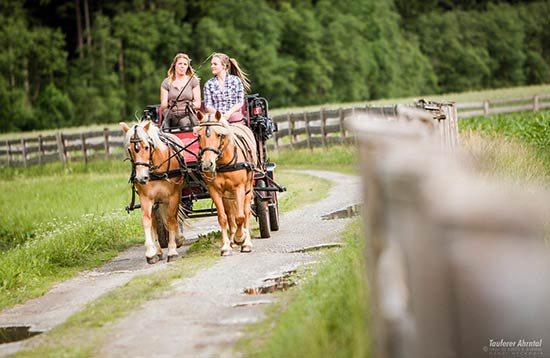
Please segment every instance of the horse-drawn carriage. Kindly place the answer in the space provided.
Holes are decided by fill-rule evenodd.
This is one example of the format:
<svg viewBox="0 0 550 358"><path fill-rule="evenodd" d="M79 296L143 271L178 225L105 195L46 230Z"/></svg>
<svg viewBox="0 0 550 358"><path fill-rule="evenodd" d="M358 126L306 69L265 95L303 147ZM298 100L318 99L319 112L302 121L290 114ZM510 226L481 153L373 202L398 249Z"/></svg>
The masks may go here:
<svg viewBox="0 0 550 358"><path fill-rule="evenodd" d="M209 207L195 208L198 201L211 198L207 182L201 167L202 155L209 150L215 152L220 156L220 149L200 148L198 135L193 130L205 124L194 123L193 126L181 127L166 127L163 123L163 115L159 105L152 105L145 108L141 117L141 122L150 121L157 125L160 139L171 147L173 152L165 161L175 160L177 169L170 171L170 165L162 171L159 171L160 166L153 165L153 155L151 151L148 163L141 163L130 155L132 162L132 196L131 203L125 208L129 212L142 206L134 201L137 193L136 186L137 182L136 171L139 165L147 167L148 176L147 180L169 180L173 175L182 181L181 198L179 203L178 220L179 232L183 230L183 218L190 218L217 215L217 210L213 204ZM260 234L261 238L270 238L270 232L279 230L279 214L277 193L286 190L284 186L277 184L274 179L275 164L268 161L266 146L266 142L277 129L276 123L272 121L268 114L268 100L256 94L245 96L245 103L242 110L246 127L250 128L255 140L255 163L249 168L253 173L253 197L249 210L259 223ZM151 225L155 228L160 246L164 248L168 247L169 237L167 228L163 221L158 203L153 203L151 220L156 221ZM134 147L139 151L137 143L147 144L136 132L127 144L130 153ZM179 138L178 143L167 138L175 137ZM130 127L122 128L128 133ZM233 166L231 170L236 170L240 168ZM152 141L150 147L155 147ZM201 113L200 118L205 118ZM222 167L217 169L222 172ZM138 125L133 129L137 130Z"/></svg>

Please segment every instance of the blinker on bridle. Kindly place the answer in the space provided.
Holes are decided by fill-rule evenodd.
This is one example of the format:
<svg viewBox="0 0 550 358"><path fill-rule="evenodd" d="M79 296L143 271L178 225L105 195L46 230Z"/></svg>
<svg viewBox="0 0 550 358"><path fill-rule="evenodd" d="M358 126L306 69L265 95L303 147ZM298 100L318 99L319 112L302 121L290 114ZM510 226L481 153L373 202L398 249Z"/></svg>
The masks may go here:
<svg viewBox="0 0 550 358"><path fill-rule="evenodd" d="M151 155L150 156L150 162L148 163L138 162L134 162L130 148L128 148L128 151L130 155L130 159L135 167L136 166L146 166L150 168L152 167L152 152L154 145L150 137L149 136L148 141L150 146L149 150ZM139 153L140 149L140 147L139 143L143 141L144 141L139 135L137 131L138 124L134 125L134 132L133 137L129 140L131 141L129 142L134 144L134 149L135 153Z"/></svg>

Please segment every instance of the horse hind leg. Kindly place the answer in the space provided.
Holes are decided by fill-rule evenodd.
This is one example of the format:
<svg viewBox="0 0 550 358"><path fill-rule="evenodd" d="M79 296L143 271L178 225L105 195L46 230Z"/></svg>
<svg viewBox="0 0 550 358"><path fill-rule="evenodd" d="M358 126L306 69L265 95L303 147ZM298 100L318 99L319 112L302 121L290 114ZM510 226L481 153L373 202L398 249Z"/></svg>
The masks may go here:
<svg viewBox="0 0 550 358"><path fill-rule="evenodd" d="M227 223L229 227L229 237L230 243L232 248L236 248L240 246L241 242L237 241L236 235L237 225L235 219L235 213L236 205L234 199L224 198L223 201L224 209L227 219Z"/></svg>
<svg viewBox="0 0 550 358"><path fill-rule="evenodd" d="M168 240L168 244L167 261L169 262L175 260L179 255L176 249L177 245L176 243L176 239L178 236L178 231L179 231L177 218L178 216L179 198L174 198L176 199L172 199L169 205L166 220L166 225L168 229L169 236Z"/></svg>
<svg viewBox="0 0 550 358"><path fill-rule="evenodd" d="M245 252L248 253L252 251L252 243L250 231L250 207L252 199L253 193L249 191L245 197L243 209L244 213L244 221L242 227L243 234L245 235L245 239L241 247L241 252Z"/></svg>

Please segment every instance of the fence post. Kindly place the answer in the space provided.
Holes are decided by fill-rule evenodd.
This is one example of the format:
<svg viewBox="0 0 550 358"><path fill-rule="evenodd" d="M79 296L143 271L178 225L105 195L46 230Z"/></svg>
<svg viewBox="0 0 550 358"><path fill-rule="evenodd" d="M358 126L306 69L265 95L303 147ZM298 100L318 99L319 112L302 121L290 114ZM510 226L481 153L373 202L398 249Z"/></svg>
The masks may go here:
<svg viewBox="0 0 550 358"><path fill-rule="evenodd" d="M290 148L293 149L294 147L294 139L293 141L294 136L293 131L294 133L293 127L294 125L292 120L291 122L291 116L289 112L287 112L288 131L289 135L290 144Z"/></svg>
<svg viewBox="0 0 550 358"><path fill-rule="evenodd" d="M6 140L8 159L8 166L11 166L13 160L12 155L10 140L8 139Z"/></svg>
<svg viewBox="0 0 550 358"><path fill-rule="evenodd" d="M309 149L313 149L311 143L311 135L308 117L307 114L308 113L304 111L303 116L304 118L306 135L307 147Z"/></svg>
<svg viewBox="0 0 550 358"><path fill-rule="evenodd" d="M484 100L483 103L483 107L484 115L489 115L489 102L488 100Z"/></svg>
<svg viewBox="0 0 550 358"><path fill-rule="evenodd" d="M24 167L27 167L27 157L26 142L24 138L22 138L21 141L22 151L22 155L23 163Z"/></svg>
<svg viewBox="0 0 550 358"><path fill-rule="evenodd" d="M86 144L85 137L84 133L81 133L80 136L81 142L81 146L83 154L85 165L89 164L88 163L87 153L87 149Z"/></svg>
<svg viewBox="0 0 550 358"><path fill-rule="evenodd" d="M533 99L533 110L534 112L538 112L539 110L539 96L537 95L535 95Z"/></svg>
<svg viewBox="0 0 550 358"><path fill-rule="evenodd" d="M108 128L104 128L104 140L105 158L108 160L110 156L109 136L109 132Z"/></svg>
<svg viewBox="0 0 550 358"><path fill-rule="evenodd" d="M38 156L39 165L42 165L43 163L44 148L43 147L43 139L42 135L39 135L38 138Z"/></svg>
<svg viewBox="0 0 550 358"><path fill-rule="evenodd" d="M340 131L341 143L344 144L345 142L346 134L346 130L344 124L344 112L341 106L339 109L339 123Z"/></svg>
<svg viewBox="0 0 550 358"><path fill-rule="evenodd" d="M64 140L62 132L57 132L56 135L58 150L60 161L63 163L64 167L67 163L66 146L65 148Z"/></svg>
<svg viewBox="0 0 550 358"><path fill-rule="evenodd" d="M325 109L323 108L320 109L321 128L322 144L323 148L326 148L327 143L326 142L326 123L325 112L324 114Z"/></svg>

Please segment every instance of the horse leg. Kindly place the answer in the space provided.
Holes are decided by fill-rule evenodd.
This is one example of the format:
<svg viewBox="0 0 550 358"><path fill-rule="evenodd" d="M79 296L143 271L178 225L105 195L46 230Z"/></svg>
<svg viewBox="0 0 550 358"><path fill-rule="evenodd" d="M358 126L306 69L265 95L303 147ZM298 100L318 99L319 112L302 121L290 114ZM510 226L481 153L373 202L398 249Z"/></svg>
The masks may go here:
<svg viewBox="0 0 550 358"><path fill-rule="evenodd" d="M151 220L153 202L147 198L140 201L142 208L142 223L145 235L145 247L146 251L145 253L148 264L153 264L157 263L159 259L157 254L157 250L152 233L152 218Z"/></svg>
<svg viewBox="0 0 550 358"><path fill-rule="evenodd" d="M245 239L243 229L243 225L245 217L244 214L244 208L245 192L244 188L241 184L237 189L235 194L236 194L235 206L234 210L234 214L236 226L235 240L238 244L242 245Z"/></svg>
<svg viewBox="0 0 550 358"><path fill-rule="evenodd" d="M234 211L235 213L235 200L232 198L223 198L224 211L227 217L227 221L229 229L229 237L230 243L232 248L236 248L240 245L235 239L236 227Z"/></svg>
<svg viewBox="0 0 550 358"><path fill-rule="evenodd" d="M222 240L223 244L221 251L221 256L227 256L231 254L232 250L230 241L228 237L227 230L227 221L228 219L225 210L223 200L221 194L215 190L209 190L212 199L217 209L218 220L222 236Z"/></svg>
<svg viewBox="0 0 550 358"><path fill-rule="evenodd" d="M155 244L156 248L157 255L159 259L159 260L163 260L163 252L158 239L158 233L157 226L158 224L156 218L151 217L151 232L154 244ZM160 224L163 225L162 221Z"/></svg>
<svg viewBox="0 0 550 358"><path fill-rule="evenodd" d="M250 188L249 192L245 194L243 206L244 216L244 220L242 229L245 236L245 239L241 247L241 252L251 252L252 242L250 232L250 225L251 205L253 194L252 188Z"/></svg>
<svg viewBox="0 0 550 358"><path fill-rule="evenodd" d="M167 223L167 227L169 234L167 260L169 262L177 258L179 254L176 249L177 245L176 242L176 238L178 235L178 223L177 216L178 218L179 200L179 195L172 195L169 200L168 208Z"/></svg>

